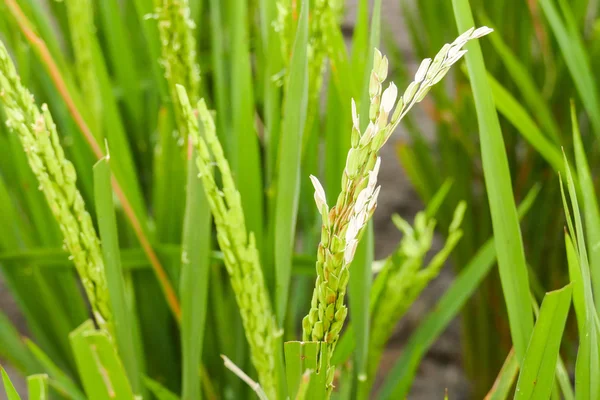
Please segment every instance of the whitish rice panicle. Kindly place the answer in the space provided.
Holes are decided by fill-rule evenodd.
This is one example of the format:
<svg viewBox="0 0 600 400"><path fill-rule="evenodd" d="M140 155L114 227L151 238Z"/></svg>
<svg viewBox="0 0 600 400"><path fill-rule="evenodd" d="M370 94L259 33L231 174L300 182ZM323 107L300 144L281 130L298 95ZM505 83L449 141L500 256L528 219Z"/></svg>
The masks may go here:
<svg viewBox="0 0 600 400"><path fill-rule="evenodd" d="M17 134L25 152L30 166L38 181L39 185L62 232L65 246L70 254L90 303L94 317L99 326L106 329L112 334L112 317L104 267L99 242L90 216L85 209L84 201L76 186L76 172L72 164L66 159L57 134L56 127L46 105L39 109L34 101L33 95L22 85L4 45L0 41L0 101L7 117L6 123L10 130Z"/></svg>
<svg viewBox="0 0 600 400"><path fill-rule="evenodd" d="M215 124L203 100L199 102L197 108L202 124L203 136L199 134L199 125L184 88L178 85L179 100L188 125L187 129L190 134L190 139L198 152L197 164L206 194L217 229L217 237L220 248L223 253L225 266L228 272L244 326L244 331L250 347L252 362L257 371L260 383L269 399L275 399L277 391L275 363L275 344L278 333L276 322L263 276L253 233L247 233L240 195L235 186L228 163L216 135ZM214 164L219 170L223 184L221 190L217 184L212 170ZM319 188L319 200L324 199L323 189Z"/></svg>
<svg viewBox="0 0 600 400"><path fill-rule="evenodd" d="M349 268L364 230L376 207L379 188L376 184L380 162L378 154L406 113L425 96L431 87L445 76L451 66L465 54L463 47L467 42L491 32L488 27L470 29L450 44L445 45L433 60L425 60L420 66L413 81L397 101L398 89L392 82L383 92L383 84L388 72L388 60L376 48L369 83L369 123L364 132L360 132L360 117L356 110L356 103L352 101L352 129L351 144L342 178L341 190L336 203L331 209L323 206L325 197L317 178L311 177L316 190L315 197L319 210L330 210L322 215L323 222L316 263L317 277L311 303L310 311L303 321L303 341L323 341L329 344L327 354L321 354L326 360L328 385L332 389L334 368L329 362L347 314L344 300L349 279Z"/></svg>

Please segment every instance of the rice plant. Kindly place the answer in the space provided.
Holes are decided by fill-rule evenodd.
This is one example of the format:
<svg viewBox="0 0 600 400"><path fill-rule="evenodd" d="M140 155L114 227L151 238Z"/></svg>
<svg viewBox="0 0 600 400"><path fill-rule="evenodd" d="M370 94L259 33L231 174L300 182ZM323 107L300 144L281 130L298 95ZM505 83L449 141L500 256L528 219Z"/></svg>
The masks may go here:
<svg viewBox="0 0 600 400"><path fill-rule="evenodd" d="M577 30L583 6L562 4L563 22L551 0L539 1L584 104L585 118L579 117L574 103L567 122L572 134L562 155L558 147L562 126L533 91L536 85L503 42L513 38L485 26L508 23L482 6L476 26L468 0L454 0L446 15L428 14L433 9L418 4L426 23L416 24L416 14L406 11L421 62L412 75L397 73L405 64L395 55L389 59L380 50L382 2L360 0L351 44L346 46L342 22L344 1L144 0L67 0L63 1L5 0L0 5L0 133L0 273L27 325L19 329L0 311L0 361L17 373L1 372L7 398L143 399L329 399L406 398L422 355L470 299L497 291L506 306L510 353L483 340L472 340L471 325L490 321L471 319L473 308L490 309L492 301L471 305L464 314L468 351L488 345L477 359L488 376L474 385L473 396L487 391L490 398L598 398L600 394L597 314L595 298L599 214L584 132L595 131L593 80ZM401 124L409 128L414 142L399 151L406 170L427 206L410 222L398 214L392 219L403 237L388 257L374 261L372 220L382 190L378 182L383 147ZM458 269L456 280L411 336L395 366L388 371L381 361L397 324L450 258ZM547 214L568 225L555 259L560 289L539 278L526 230L522 236L519 222L527 212L539 218L538 201L548 201ZM440 134L441 162L420 136L409 111L423 102L429 109L431 101L448 108L460 127L478 126L480 151L468 152ZM496 108L556 171L548 180L560 190L548 193L532 175L515 182L511 176L513 154L503 151L513 132L500 123ZM535 120L485 65L477 38L502 54L512 79L521 78L524 101ZM471 165L481 163L485 194L474 198ZM485 280L498 259L500 289ZM566 321L573 302L578 328L571 332ZM449 94L452 85L467 93L459 102ZM548 49L543 48L544 65L557 67ZM442 247L433 250L436 231L444 237ZM495 352L507 357L501 370ZM437 130L445 131L448 123L438 121ZM434 173L435 164L452 167ZM451 73L454 85L441 83ZM457 29L447 32L455 17ZM567 160L572 147L575 163Z"/></svg>

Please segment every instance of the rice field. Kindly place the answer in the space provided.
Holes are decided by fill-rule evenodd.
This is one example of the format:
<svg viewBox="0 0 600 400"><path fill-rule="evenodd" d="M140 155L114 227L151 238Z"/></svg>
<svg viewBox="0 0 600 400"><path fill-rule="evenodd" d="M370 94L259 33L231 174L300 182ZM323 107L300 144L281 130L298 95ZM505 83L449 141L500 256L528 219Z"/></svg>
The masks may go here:
<svg viewBox="0 0 600 400"><path fill-rule="evenodd" d="M596 194L600 127L600 87L596 78L600 46L598 3L590 0L453 0L449 1L315 0L1 0L0 5L0 119L0 232L0 277L16 306L0 308L0 360L5 399L20 399L333 399L344 400L420 398L413 389L424 358L454 320L460 319L460 358L454 361L469 382L464 391L438 390L437 399L600 399L600 301L600 213ZM391 198L414 190L423 206L413 217L395 214L390 218L400 238L386 255L376 257L377 234L373 219L384 192ZM444 267L455 277L421 314L390 365L389 349L397 340L395 332ZM379 177L383 162L398 162L411 187Z"/></svg>

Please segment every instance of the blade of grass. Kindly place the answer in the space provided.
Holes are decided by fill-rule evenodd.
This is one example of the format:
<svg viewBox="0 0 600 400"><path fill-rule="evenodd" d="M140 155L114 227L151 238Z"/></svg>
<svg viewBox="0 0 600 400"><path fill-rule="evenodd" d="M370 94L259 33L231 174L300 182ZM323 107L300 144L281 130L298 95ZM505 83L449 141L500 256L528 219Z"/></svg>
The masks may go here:
<svg viewBox="0 0 600 400"><path fill-rule="evenodd" d="M364 57L364 54L368 54L370 45L369 40L369 0L359 0L357 10L356 20L354 28L354 32L352 40L352 69L354 76L364 76L365 70L368 70L367 64L369 59Z"/></svg>
<svg viewBox="0 0 600 400"><path fill-rule="evenodd" d="M81 378L87 395L90 400L103 400L113 398L133 398L133 394L126 375L115 348L108 335L104 332L95 330L92 322L88 320L70 334L70 338Z"/></svg>
<svg viewBox="0 0 600 400"><path fill-rule="evenodd" d="M28 397L31 400L48 400L48 375L44 374L36 374L27 377Z"/></svg>
<svg viewBox="0 0 600 400"><path fill-rule="evenodd" d="M483 168L491 215L501 281L508 312L512 340L518 360L522 360L525 354L529 338L533 329L533 316L530 306L528 276L523 246L514 199L508 162L501 130L492 95L487 79L485 66L479 43L473 42L467 45L466 63L471 81L478 119ZM462 32L472 27L474 23L469 0L453 0L453 4L458 30Z"/></svg>
<svg viewBox="0 0 600 400"><path fill-rule="evenodd" d="M279 146L279 140L281 133L281 91L273 77L283 69L283 58L281 54L281 44L279 35L274 29L273 24L277 17L277 3L269 0L259 0L260 8L262 49L263 53L264 77L263 75L264 118L265 130L264 134L266 151L267 164L266 169L266 183L268 188L275 175L275 169Z"/></svg>
<svg viewBox="0 0 600 400"><path fill-rule="evenodd" d="M145 378L145 384L146 386L158 400L179 400L180 398L175 394L158 382L149 378Z"/></svg>
<svg viewBox="0 0 600 400"><path fill-rule="evenodd" d="M231 103L230 96L230 89L228 83L228 61L226 57L227 51L223 33L225 29L222 19L222 10L224 2L217 0L209 0L211 38L211 63L213 75L212 78L215 91L214 98L219 138L226 150L227 157L231 157L232 146L230 142L234 139L230 136L230 125L231 121L228 117L228 108Z"/></svg>
<svg viewBox="0 0 600 400"><path fill-rule="evenodd" d="M581 138L581 134L579 128L574 104L572 102L571 107L571 116L573 140L576 167L583 203L583 213L585 224L586 240L590 244L589 255L589 265L592 287L592 291L596 294L595 303L597 311L600 307L600 214L594 184Z"/></svg>
<svg viewBox="0 0 600 400"><path fill-rule="evenodd" d="M522 362L522 366L516 388L515 399L541 399L550 398L553 386L560 346L571 302L572 286L568 285L561 289L547 293L542 303L539 315L532 334L526 354Z"/></svg>
<svg viewBox="0 0 600 400"><path fill-rule="evenodd" d="M32 355L22 341L18 331L4 313L0 312L0 355L2 359L8 361L12 367L17 369L22 373L26 375L39 371L39 367Z"/></svg>
<svg viewBox="0 0 600 400"><path fill-rule="evenodd" d="M163 243L181 243L182 224L185 205L186 152L182 147L175 123L174 113L164 106L159 110L158 125L159 139L154 151L153 196L153 210L157 232L157 240ZM178 263L172 263L168 270L171 279L175 282L179 269Z"/></svg>
<svg viewBox="0 0 600 400"><path fill-rule="evenodd" d="M125 40L129 35L121 17L120 6L118 0L108 0L98 3L98 9L103 28L102 32L105 38L109 57L107 57L111 64L112 69L115 75L116 81L122 90L124 102L131 119L129 123L135 127L134 132L139 131L140 124L142 121L143 104L139 88L139 83L135 66L135 60L134 55L138 55L130 47L131 41ZM145 138L140 135L136 139L143 142Z"/></svg>
<svg viewBox="0 0 600 400"><path fill-rule="evenodd" d="M308 97L308 60L307 56L309 1L303 1L297 28L285 91L280 153L278 159L278 172L275 205L275 255L274 262L276 267L275 274L276 278L275 303L277 323L282 326L287 308L292 265L292 256L296 241L295 235L300 191L300 181L302 140L307 115Z"/></svg>
<svg viewBox="0 0 600 400"><path fill-rule="evenodd" d="M128 304L126 289L121 263L116 217L114 209L113 194L111 184L111 172L109 164L109 156L95 163L94 173L95 202L105 268L108 289L110 294L110 300L113 312L116 344L134 392L141 395L143 388L142 382L143 356L137 352L140 348L139 339L133 334L137 331L132 327L135 322L135 316L132 312L132 304Z"/></svg>
<svg viewBox="0 0 600 400"><path fill-rule="evenodd" d="M230 162L237 189L240 193L248 231L253 232L256 239L256 246L260 253L263 246L263 183L260 162L259 146L254 117L254 102L250 51L249 46L249 35L247 2L243 0L234 0L231 5L230 14L232 32L231 33L231 57L233 61L231 79L231 110L232 122Z"/></svg>
<svg viewBox="0 0 600 400"><path fill-rule="evenodd" d="M553 393L553 397L560 388L563 398L566 400L574 400L575 396L573 390L570 377L562 358L559 353L557 361L556 371L555 374L558 381L558 386ZM532 305L534 310L535 318L539 318L540 308L532 289ZM571 285L573 288L573 302L575 299L575 290L576 292L575 284L571 283ZM537 281L537 277L532 273L532 284L534 280Z"/></svg>
<svg viewBox="0 0 600 400"><path fill-rule="evenodd" d="M21 310L26 318L29 328L38 341L43 344L44 348L65 365L71 365L67 353L69 348L66 336L73 327L69 324L65 324L66 317L64 308L48 309L49 305L61 305L60 301L54 297L53 292L41 289L40 284L46 284L44 276L40 276L40 270L29 263L4 262L0 265L3 278ZM3 211L0 215L0 226L7 228L0 230L0 243L3 248L19 249L25 244L29 244L30 238L26 235L27 229L23 229L23 222L11 198L2 176L0 176L0 207Z"/></svg>
<svg viewBox="0 0 600 400"><path fill-rule="evenodd" d="M520 91L526 103L541 126L549 138L553 140L555 144L560 143L560 130L551 110L537 86L532 75L525 66L502 39L504 36L500 33L490 36L490 41L498 55L500 60L506 68L506 70L516 85L516 89ZM491 27L493 27L487 17L482 19L483 23ZM497 106L500 101L496 100Z"/></svg>
<svg viewBox="0 0 600 400"><path fill-rule="evenodd" d="M467 301L477 289L494 265L496 256L493 238L489 239L480 249L472 259L461 271L450 288L444 294L430 313L421 322L404 347L404 351L392 369L388 374L379 392L378 399L389 399L406 398L420 362L430 347L456 316ZM539 187L534 187L519 206L519 214L521 218L527 213L533 204L539 191Z"/></svg>
<svg viewBox="0 0 600 400"><path fill-rule="evenodd" d="M285 342L285 351L286 375L290 398L296 398L299 390L301 389L303 379L306 371L311 371L310 379L305 397L308 399L326 399L326 378L325 370L319 363L322 358L319 361L319 346L327 346L327 344L322 342Z"/></svg>
<svg viewBox="0 0 600 400"><path fill-rule="evenodd" d="M2 378L6 395L8 400L21 400L21 399L4 368L0 367L1 375L2 373Z"/></svg>
<svg viewBox="0 0 600 400"><path fill-rule="evenodd" d="M211 243L211 217L209 205L202 187L202 182L198 175L198 170L195 164L195 160L197 155L190 140L187 181L187 194L181 258L182 264L180 287L180 294L182 310L181 338L182 348L182 399L201 399L199 372L202 355L207 309Z"/></svg>
<svg viewBox="0 0 600 400"><path fill-rule="evenodd" d="M564 165L561 153L557 146L548 139L547 139L527 112L507 90L492 76L488 74L489 85L494 97L495 103L497 109L539 153L553 168L556 172L564 172Z"/></svg>
<svg viewBox="0 0 600 400"><path fill-rule="evenodd" d="M154 12L154 0L133 0L134 6L145 40L145 46L148 51L150 60L153 60L150 65L154 79L152 80L157 84L160 95L165 100L168 96L168 91L166 81L164 78L164 74L160 67L160 64L155 61L160 59L160 44L158 28L155 20L146 17Z"/></svg>
<svg viewBox="0 0 600 400"><path fill-rule="evenodd" d="M600 101L598 97L596 82L590 66L589 59L579 33L579 28L573 25L573 17L567 3L561 3L561 10L565 18L564 22L556 7L553 0L539 0L540 6L548 21L560 48L564 59L592 125L594 133L600 137L600 113L596 110L600 109Z"/></svg>
<svg viewBox="0 0 600 400"><path fill-rule="evenodd" d="M25 340L25 344L42 367L45 373L48 374L51 379L50 383L53 388L65 396L73 400L85 400L86 398L77 385L66 373L61 370L47 354L34 343L26 338Z"/></svg>
<svg viewBox="0 0 600 400"><path fill-rule="evenodd" d="M9 163L14 167L14 175L10 174L5 175L6 180L13 195L19 192L25 194L20 202L22 208L21 213L28 213L35 228L37 239L31 239L44 246L59 246L63 237L51 213L47 202L42 193L38 188L38 182L29 165L26 156L16 135L6 135L7 144L2 140L2 147L6 146L6 152L0 156ZM52 295L58 297L58 302L65 308L70 324L63 333L65 339L71 329L87 318L88 312L86 302L80 295L80 289L78 278L71 272L65 271L61 272L55 271L50 274L46 273L43 279L52 290ZM14 249L12 245L7 246Z"/></svg>
<svg viewBox="0 0 600 400"><path fill-rule="evenodd" d="M64 268L69 269L73 267L72 263L68 258L67 252L60 248L29 248L31 249L0 252L0 262L11 262L5 266L11 269L15 267L14 263L30 263L40 267L49 268ZM122 263L123 270L132 270L149 269L151 266L142 248L121 249ZM314 277L315 273L314 269L315 257L312 255L305 255L295 254L293 260L293 265L292 274ZM160 245L155 248L160 259L173 259L180 258L181 252L181 246L177 245ZM218 251L213 251L209 254L213 263L223 264L224 260L223 252Z"/></svg>
<svg viewBox="0 0 600 400"><path fill-rule="evenodd" d="M493 386L486 396L484 400L503 400L507 399L509 395L517 376L519 368L519 364L515 356L514 349L511 349Z"/></svg>
<svg viewBox="0 0 600 400"><path fill-rule="evenodd" d="M572 219L564 189L563 183L561 178L561 193L570 237L566 235L567 258L569 263L570 276L578 278L574 283L574 301L578 324L580 341L575 370L575 388L578 398L598 398L600 394L600 356L599 352L600 344L596 321L597 317L593 296L585 239L575 187L565 155L565 160L567 184L574 220Z"/></svg>

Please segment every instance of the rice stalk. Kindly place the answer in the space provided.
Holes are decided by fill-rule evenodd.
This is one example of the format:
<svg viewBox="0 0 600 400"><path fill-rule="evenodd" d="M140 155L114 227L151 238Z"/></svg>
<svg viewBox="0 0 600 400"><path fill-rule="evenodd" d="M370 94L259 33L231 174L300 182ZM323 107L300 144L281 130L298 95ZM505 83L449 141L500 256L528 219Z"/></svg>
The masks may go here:
<svg viewBox="0 0 600 400"><path fill-rule="evenodd" d="M192 103L198 102L200 90L200 69L197 63L196 42L194 35L195 24L191 18L191 13L188 0L155 0L156 12L155 16L158 22L161 48L161 58L160 62L164 69L175 114L176 124L182 138L186 138L187 121L178 99L177 85L183 85L187 90Z"/></svg>
<svg viewBox="0 0 600 400"><path fill-rule="evenodd" d="M369 85L369 123L364 132L360 133L360 120L353 100L352 104L353 126L351 136L351 144L341 182L341 191L334 206L329 210L324 190L316 177L311 176L315 191L315 200L323 221L316 265L317 275L310 311L303 321L303 340L329 343L327 354L320 354L325 360L328 388L332 391L335 368L329 364L348 311L344 301L349 279L349 269L359 241L376 207L380 187L376 187L380 163L379 152L407 112L427 94L431 87L442 79L448 71L467 51L461 48L469 41L488 34L492 30L486 27L476 29L471 28L456 39L453 43L444 45L434 59L425 59L421 64L412 82L397 102L397 88L392 82L382 94L382 88L388 72L388 60L376 49Z"/></svg>
<svg viewBox="0 0 600 400"><path fill-rule="evenodd" d="M21 84L14 65L4 45L0 42L0 96L7 118L7 127L18 136L25 152L30 166L38 181L39 185L64 236L64 243L71 256L91 305L94 317L99 326L112 333L112 316L102 255L99 242L90 216L85 209L84 201L76 186L76 172L71 162L67 160L60 144L55 125L46 104L42 105L41 110L36 105L32 94Z"/></svg>
<svg viewBox="0 0 600 400"><path fill-rule="evenodd" d="M191 140L199 155L196 161L217 230L217 239L224 256L224 261L242 318L245 334L250 347L252 362L257 371L260 383L268 398L275 399L277 391L277 377L275 365L276 337L279 335L274 314L265 283L253 232L247 233L246 224L242 207L240 194L235 187L230 168L216 134L215 125L203 99L198 102L197 109L202 125L202 137L199 132L199 125L185 90L182 86L178 86L179 100L187 122ZM222 189L217 185L212 168L213 164L217 166L222 178Z"/></svg>
<svg viewBox="0 0 600 400"><path fill-rule="evenodd" d="M88 120L97 141L102 141L102 122L103 108L100 83L97 78L98 72L95 67L93 52L96 45L95 38L95 29L93 11L93 3L89 0L67 0L65 3L69 28L71 35L71 40L75 61L75 70L82 97L85 101L86 105L86 120Z"/></svg>

